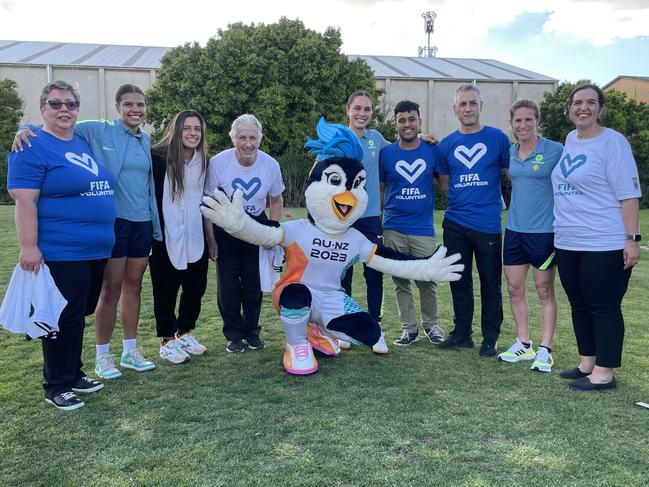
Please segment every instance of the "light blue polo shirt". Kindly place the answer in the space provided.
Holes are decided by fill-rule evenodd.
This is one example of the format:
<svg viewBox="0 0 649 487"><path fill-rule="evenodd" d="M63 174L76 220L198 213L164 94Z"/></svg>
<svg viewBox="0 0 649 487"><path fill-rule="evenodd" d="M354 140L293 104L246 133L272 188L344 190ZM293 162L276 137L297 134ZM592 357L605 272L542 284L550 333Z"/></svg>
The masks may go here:
<svg viewBox="0 0 649 487"><path fill-rule="evenodd" d="M510 148L510 160L509 173L512 183L512 191L509 211L506 223L506 228L517 232L530 233L552 233L554 220L553 212L554 200L551 178L552 171L560 159L563 149L562 144L547 139L543 137L539 137L538 143L534 151L528 155L524 161L519 158L519 144L515 143Z"/></svg>
<svg viewBox="0 0 649 487"><path fill-rule="evenodd" d="M368 204L365 212L361 218L372 217L377 217L381 215L380 200L379 161L380 151L391 144L384 139L381 133L373 129L369 129L365 131L364 135L359 137L363 152L363 157L362 162L367 174L367 178L365 187L368 194Z"/></svg>

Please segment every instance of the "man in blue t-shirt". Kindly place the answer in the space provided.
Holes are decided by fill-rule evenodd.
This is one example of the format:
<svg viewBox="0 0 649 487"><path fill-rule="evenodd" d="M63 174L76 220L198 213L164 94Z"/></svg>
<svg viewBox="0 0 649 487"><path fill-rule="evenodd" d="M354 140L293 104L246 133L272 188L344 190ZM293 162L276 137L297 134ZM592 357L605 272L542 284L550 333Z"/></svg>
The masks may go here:
<svg viewBox="0 0 649 487"><path fill-rule="evenodd" d="M383 210L383 234L384 244L389 248L418 257L427 257L434 253L436 246L433 216L435 191L432 183L436 170L436 146L421 142L418 136L421 122L419 104L406 100L398 103L394 109L395 125L399 135L399 140L381 151L379 161L379 173L381 185L381 206ZM393 343L398 346L407 346L419 339L415 306L409 280L393 277L402 330L402 336ZM436 282L415 281L419 290L422 327L431 342L437 344L444 340L443 332L438 325Z"/></svg>
<svg viewBox="0 0 649 487"><path fill-rule="evenodd" d="M501 285L502 260L501 253L501 212L503 203L501 193L501 172L507 170L509 165L509 140L501 130L479 124L483 105L478 87L471 85L462 85L456 89L453 109L460 123L460 128L443 139L438 146L440 156L438 168L442 189L448 193L448 204L443 223L443 241L450 254L460 253L465 269L460 280L451 283L454 312L454 330L446 340L440 344L440 348L473 347L472 326L474 303L472 277L472 263L474 254L479 275L482 312L481 323L483 338L479 356L491 357L497 355L496 345L503 317Z"/></svg>

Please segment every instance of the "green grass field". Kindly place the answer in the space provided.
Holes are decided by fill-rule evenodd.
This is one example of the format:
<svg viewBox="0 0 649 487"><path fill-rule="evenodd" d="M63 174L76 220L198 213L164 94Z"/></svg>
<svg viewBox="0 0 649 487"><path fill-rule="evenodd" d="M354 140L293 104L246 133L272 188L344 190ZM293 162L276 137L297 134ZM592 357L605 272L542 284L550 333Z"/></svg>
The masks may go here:
<svg viewBox="0 0 649 487"><path fill-rule="evenodd" d="M404 349L393 346L385 357L357 347L334 359L320 359L320 373L302 378L288 376L282 368L283 335L276 315L265 296L261 320L267 349L228 355L215 300L214 264L210 268L210 281L196 335L209 349L208 354L176 367L159 361L148 274L144 282L139 342L147 357L155 358L159 368L146 374L128 371L101 391L86 398L86 408L65 413L45 404L40 386L42 358L39 344L0 330L3 353L0 357L0 486L150 485L425 486L573 485L596 486L646 486L649 482L649 411L633 404L637 401L649 402L649 335L646 330L649 313L649 252L643 252L643 259L634 272L624 303L626 338L622 368L617 372L618 390L584 394L568 390L557 371L576 365L577 355L566 298L557 279L559 322L554 346L555 370L551 375L531 372L528 364L509 365L478 357L477 350L443 351L422 340ZM18 256L12 207L0 207L0 293L4 291ZM400 333L391 279L386 278L384 327L390 344ZM439 294L441 324L448 333L452 317L449 286L442 283ZM507 348L516 336L507 298L500 349ZM88 373L93 371L94 349L93 321L87 323L84 356ZM530 284L532 324L538 319L538 306ZM112 342L114 352L121 352L121 335L116 332ZM649 231L649 209L642 212L642 229ZM355 290L362 289L361 272L355 272ZM474 327L479 344L479 302ZM539 340L539 325L531 325L533 340ZM354 295L364 304L362 292Z"/></svg>

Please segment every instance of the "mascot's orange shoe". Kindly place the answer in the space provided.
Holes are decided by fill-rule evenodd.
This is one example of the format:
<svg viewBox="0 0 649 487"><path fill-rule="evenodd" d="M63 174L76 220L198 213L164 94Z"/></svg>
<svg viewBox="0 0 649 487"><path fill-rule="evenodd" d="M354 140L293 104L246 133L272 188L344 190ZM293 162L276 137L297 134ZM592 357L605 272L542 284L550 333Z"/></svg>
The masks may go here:
<svg viewBox="0 0 649 487"><path fill-rule="evenodd" d="M307 328L307 338L313 349L321 353L326 356L335 356L340 355L341 349L337 342L337 340L324 334L316 324L312 323L308 323Z"/></svg>
<svg viewBox="0 0 649 487"><path fill-rule="evenodd" d="M308 341L307 343L293 346L287 343L286 342L283 362L284 368L288 373L296 375L307 375L317 372L318 366L311 344Z"/></svg>

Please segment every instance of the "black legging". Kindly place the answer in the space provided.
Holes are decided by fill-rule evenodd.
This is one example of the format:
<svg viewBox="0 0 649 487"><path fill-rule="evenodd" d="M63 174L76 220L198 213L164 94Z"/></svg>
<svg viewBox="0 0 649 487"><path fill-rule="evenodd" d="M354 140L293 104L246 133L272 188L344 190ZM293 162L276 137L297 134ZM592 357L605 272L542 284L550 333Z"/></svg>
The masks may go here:
<svg viewBox="0 0 649 487"><path fill-rule="evenodd" d="M624 334L624 322L620 304L626 292L632 269L623 270L623 250L605 251L575 251L556 249L556 261L562 285L571 305L572 318L579 354L583 356L595 357L597 366L609 368L620 368Z"/></svg>

